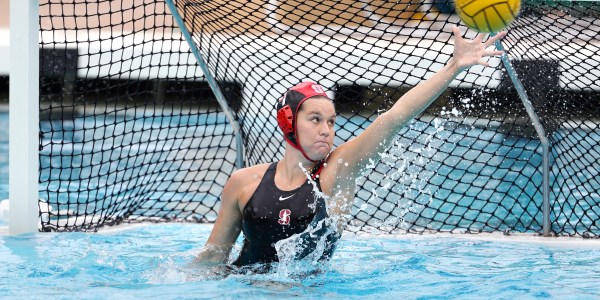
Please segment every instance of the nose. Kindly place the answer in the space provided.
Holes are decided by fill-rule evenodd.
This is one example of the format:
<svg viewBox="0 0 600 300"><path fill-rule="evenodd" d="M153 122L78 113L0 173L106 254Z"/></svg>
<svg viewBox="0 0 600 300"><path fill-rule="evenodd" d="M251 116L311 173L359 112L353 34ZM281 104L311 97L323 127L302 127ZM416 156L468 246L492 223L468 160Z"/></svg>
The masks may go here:
<svg viewBox="0 0 600 300"><path fill-rule="evenodd" d="M320 134L327 137L330 135L330 128L327 122L323 122L321 127Z"/></svg>

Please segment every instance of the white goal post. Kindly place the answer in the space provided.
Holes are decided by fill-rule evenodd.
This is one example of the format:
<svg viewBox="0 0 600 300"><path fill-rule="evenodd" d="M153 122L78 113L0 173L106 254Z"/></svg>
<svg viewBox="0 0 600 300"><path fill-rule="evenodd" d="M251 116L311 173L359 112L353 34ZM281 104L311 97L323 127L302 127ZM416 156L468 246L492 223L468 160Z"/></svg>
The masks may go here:
<svg viewBox="0 0 600 300"><path fill-rule="evenodd" d="M10 0L10 38L9 133L9 231L11 235L33 232L38 231L38 182L39 113L39 3L35 0Z"/></svg>

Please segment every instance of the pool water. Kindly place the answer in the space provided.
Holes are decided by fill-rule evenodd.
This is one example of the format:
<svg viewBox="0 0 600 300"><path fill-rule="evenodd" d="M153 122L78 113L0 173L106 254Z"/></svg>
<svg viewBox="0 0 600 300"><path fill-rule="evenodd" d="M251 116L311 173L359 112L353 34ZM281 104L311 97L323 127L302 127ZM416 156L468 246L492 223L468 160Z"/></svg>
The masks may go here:
<svg viewBox="0 0 600 300"><path fill-rule="evenodd" d="M412 235L365 235L345 234L329 264L321 267L323 271L301 276L290 276L290 273L246 274L215 275L211 270L193 265L193 259L206 240L212 226L204 224L151 224L120 227L96 233L42 233L0 238L0 298L43 298L47 297L117 299L146 298L252 298L269 299L294 297L309 298L379 298L383 299L472 298L519 298L598 299L600 295L600 241L569 240L576 245L567 244L560 246L531 242L523 242L518 238L481 239L487 235L474 236ZM542 238L528 237L541 242Z"/></svg>

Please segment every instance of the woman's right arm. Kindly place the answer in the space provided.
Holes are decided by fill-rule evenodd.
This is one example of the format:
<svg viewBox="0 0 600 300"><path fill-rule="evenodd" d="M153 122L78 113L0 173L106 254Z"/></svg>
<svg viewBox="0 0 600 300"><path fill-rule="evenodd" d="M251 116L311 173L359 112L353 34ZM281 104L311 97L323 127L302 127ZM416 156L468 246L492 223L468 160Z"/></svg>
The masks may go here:
<svg viewBox="0 0 600 300"><path fill-rule="evenodd" d="M241 187L245 186L240 182L240 172L234 172L225 185L221 197L221 203L217 218L214 226L205 246L197 256L195 262L207 265L213 265L226 263L232 248L241 231L242 219L242 214L240 208L238 199L241 194Z"/></svg>

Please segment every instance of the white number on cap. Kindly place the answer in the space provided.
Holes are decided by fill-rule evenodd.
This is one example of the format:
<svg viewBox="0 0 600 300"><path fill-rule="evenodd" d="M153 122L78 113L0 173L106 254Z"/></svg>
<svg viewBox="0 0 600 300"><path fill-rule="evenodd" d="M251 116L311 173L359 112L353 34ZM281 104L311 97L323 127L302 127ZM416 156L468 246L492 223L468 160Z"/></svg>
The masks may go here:
<svg viewBox="0 0 600 300"><path fill-rule="evenodd" d="M317 84L313 84L315 85L312 85L313 90L317 93L325 93L325 92L321 86Z"/></svg>

